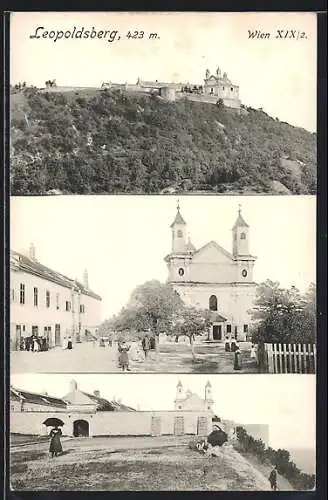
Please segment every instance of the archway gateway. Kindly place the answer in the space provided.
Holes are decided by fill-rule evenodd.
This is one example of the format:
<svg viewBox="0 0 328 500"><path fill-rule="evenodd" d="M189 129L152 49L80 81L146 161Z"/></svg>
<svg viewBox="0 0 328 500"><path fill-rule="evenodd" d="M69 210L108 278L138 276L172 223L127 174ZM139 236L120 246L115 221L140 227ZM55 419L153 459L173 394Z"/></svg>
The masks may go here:
<svg viewBox="0 0 328 500"><path fill-rule="evenodd" d="M73 433L74 437L89 437L89 423L85 420L77 420L73 422Z"/></svg>

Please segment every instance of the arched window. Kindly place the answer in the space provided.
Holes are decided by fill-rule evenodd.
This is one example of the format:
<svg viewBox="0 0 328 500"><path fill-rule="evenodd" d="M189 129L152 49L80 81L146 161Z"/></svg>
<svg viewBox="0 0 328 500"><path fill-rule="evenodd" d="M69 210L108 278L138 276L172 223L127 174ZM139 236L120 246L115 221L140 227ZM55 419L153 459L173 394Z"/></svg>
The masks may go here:
<svg viewBox="0 0 328 500"><path fill-rule="evenodd" d="M217 311L217 297L215 295L211 295L213 296L210 296L209 303L209 309L212 311Z"/></svg>
<svg viewBox="0 0 328 500"><path fill-rule="evenodd" d="M183 233L182 230L178 230L177 232L177 236L178 238L182 238L183 237Z"/></svg>
<svg viewBox="0 0 328 500"><path fill-rule="evenodd" d="M244 240L245 238L246 240L246 235L243 231L240 236L240 239Z"/></svg>

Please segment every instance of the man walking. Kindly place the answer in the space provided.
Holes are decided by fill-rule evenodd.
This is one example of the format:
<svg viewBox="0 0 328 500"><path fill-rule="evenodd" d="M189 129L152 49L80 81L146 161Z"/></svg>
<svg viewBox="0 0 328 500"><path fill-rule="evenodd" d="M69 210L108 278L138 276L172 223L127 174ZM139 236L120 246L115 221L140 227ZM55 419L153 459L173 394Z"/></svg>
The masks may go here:
<svg viewBox="0 0 328 500"><path fill-rule="evenodd" d="M149 350L150 350L151 346L150 342L149 337L147 334L142 340L142 348L144 352L145 358L146 359L147 359Z"/></svg>
<svg viewBox="0 0 328 500"><path fill-rule="evenodd" d="M276 465L272 470L269 477L270 487L271 485L271 490L276 491L277 489L277 470Z"/></svg>

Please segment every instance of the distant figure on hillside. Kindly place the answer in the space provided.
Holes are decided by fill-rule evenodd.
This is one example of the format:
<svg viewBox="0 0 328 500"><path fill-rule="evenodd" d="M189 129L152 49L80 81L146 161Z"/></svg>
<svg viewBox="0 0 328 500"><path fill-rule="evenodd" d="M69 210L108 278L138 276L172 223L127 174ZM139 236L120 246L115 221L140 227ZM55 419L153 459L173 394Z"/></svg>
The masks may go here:
<svg viewBox="0 0 328 500"><path fill-rule="evenodd" d="M60 439L61 434L62 436L62 432L58 427L54 427L51 431L49 435L51 439L50 443L49 452L50 453L52 458L58 456L59 453L62 453L62 447Z"/></svg>
<svg viewBox="0 0 328 500"><path fill-rule="evenodd" d="M241 353L238 345L236 345L236 349L234 355L234 370L241 370Z"/></svg>
<svg viewBox="0 0 328 500"><path fill-rule="evenodd" d="M271 472L269 476L269 480L270 484L272 490L275 491L277 490L277 469L278 468L274 467Z"/></svg>
<svg viewBox="0 0 328 500"><path fill-rule="evenodd" d="M144 352L145 360L148 356L149 350L151 349L151 345L150 340L148 335L146 335L142 340L142 348Z"/></svg>
<svg viewBox="0 0 328 500"><path fill-rule="evenodd" d="M125 341L123 341L118 347L119 357L118 362L119 360L119 364L122 369L122 371L130 371L129 366L129 360L128 351L130 350L130 346L127 345Z"/></svg>
<svg viewBox="0 0 328 500"><path fill-rule="evenodd" d="M225 341L225 352L230 352L230 340L228 336L226 336Z"/></svg>

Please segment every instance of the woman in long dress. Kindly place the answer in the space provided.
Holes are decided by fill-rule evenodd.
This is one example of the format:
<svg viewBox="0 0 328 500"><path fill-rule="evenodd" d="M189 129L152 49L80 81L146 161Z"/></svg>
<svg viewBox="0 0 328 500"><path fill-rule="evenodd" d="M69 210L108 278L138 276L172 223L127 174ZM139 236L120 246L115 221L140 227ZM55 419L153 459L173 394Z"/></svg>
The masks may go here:
<svg viewBox="0 0 328 500"><path fill-rule="evenodd" d="M70 350L72 349L72 339L69 335L67 343L67 349Z"/></svg>
<svg viewBox="0 0 328 500"><path fill-rule="evenodd" d="M39 352L40 350L40 346L37 338L34 338L33 341L33 351L35 352Z"/></svg>
<svg viewBox="0 0 328 500"><path fill-rule="evenodd" d="M62 445L60 439L61 434L62 436L62 432L58 427L54 427L51 431L49 435L51 439L50 443L49 452L50 453L52 458L58 456L59 453L62 453Z"/></svg>
<svg viewBox="0 0 328 500"><path fill-rule="evenodd" d="M236 345L236 349L234 355L234 370L241 370L241 353L239 348L240 347Z"/></svg>
<svg viewBox="0 0 328 500"><path fill-rule="evenodd" d="M254 344L252 344L251 349L250 358L256 360L256 349Z"/></svg>
<svg viewBox="0 0 328 500"><path fill-rule="evenodd" d="M228 336L226 336L225 339L225 352L230 352L230 341Z"/></svg>

